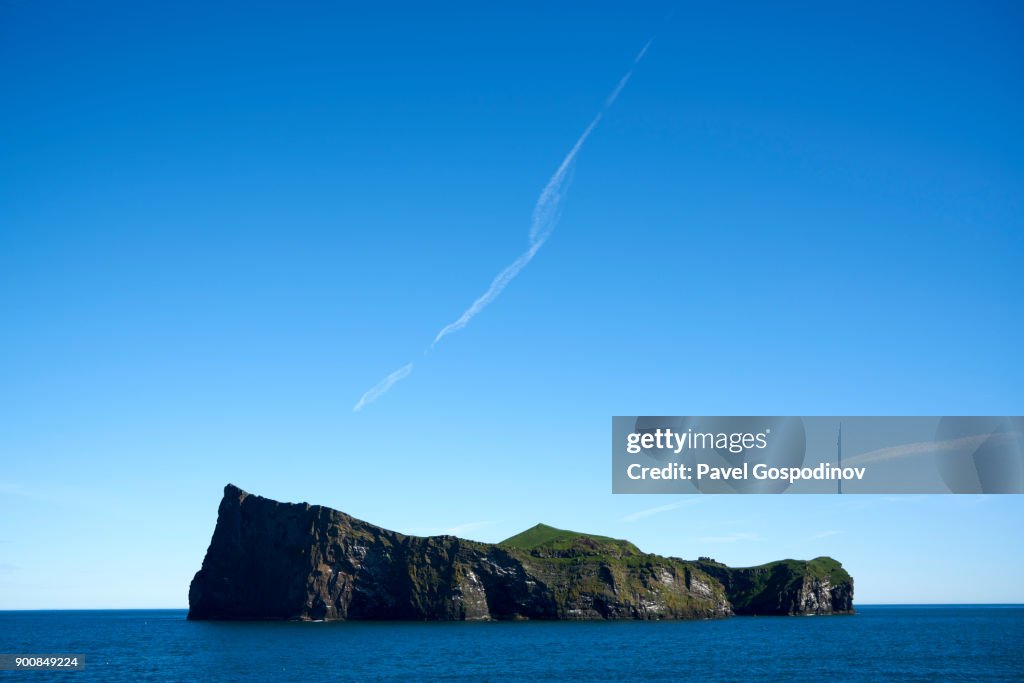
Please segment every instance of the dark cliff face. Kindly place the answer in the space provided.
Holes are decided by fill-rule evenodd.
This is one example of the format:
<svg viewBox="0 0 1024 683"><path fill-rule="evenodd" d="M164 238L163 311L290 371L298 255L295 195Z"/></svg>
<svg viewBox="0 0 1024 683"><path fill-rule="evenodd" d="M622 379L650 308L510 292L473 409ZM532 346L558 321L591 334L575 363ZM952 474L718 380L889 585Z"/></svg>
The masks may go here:
<svg viewBox="0 0 1024 683"><path fill-rule="evenodd" d="M798 614L853 614L853 579L842 567L840 563L827 556L808 561L784 560L750 568L730 568L713 561L697 562L703 569L721 582L736 614L746 615L763 614L793 615Z"/></svg>
<svg viewBox="0 0 1024 683"><path fill-rule="evenodd" d="M628 542L558 530L540 525L500 544L484 544L450 536L414 537L376 527L337 511L319 506L281 503L252 495L228 484L219 508L217 524L206 557L189 590L189 619L387 619L440 620L629 618L633 619L728 617L735 609L728 596L730 585L742 584L742 574L722 575L723 565L689 562L642 553ZM742 613L834 613L837 585L824 586L804 570L805 587L778 600L771 598L744 604ZM844 603L853 599L851 582ZM832 600L830 610L822 609L825 599ZM797 579L791 577L784 582L788 588Z"/></svg>

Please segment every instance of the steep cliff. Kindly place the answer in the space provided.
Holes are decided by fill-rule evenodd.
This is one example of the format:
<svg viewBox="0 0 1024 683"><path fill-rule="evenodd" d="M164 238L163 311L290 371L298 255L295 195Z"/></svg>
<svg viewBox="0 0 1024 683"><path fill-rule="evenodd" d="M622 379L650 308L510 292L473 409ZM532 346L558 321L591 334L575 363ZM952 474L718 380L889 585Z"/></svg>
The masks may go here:
<svg viewBox="0 0 1024 683"><path fill-rule="evenodd" d="M784 560L748 568L731 568L703 557L697 564L722 584L736 614L779 614L784 615L807 614L853 614L853 579L836 560L828 557L820 557L809 561Z"/></svg>
<svg viewBox="0 0 1024 683"><path fill-rule="evenodd" d="M190 619L400 619L425 620L546 619L679 619L723 617L734 613L773 614L838 612L834 595L843 585L849 609L853 582L838 575L819 576L819 567L828 557L805 563L785 562L764 581L754 569L737 571L712 562L692 562L643 553L626 541L560 530L540 525L498 544L479 543L450 536L414 537L383 529L326 507L276 502L226 486L210 548L189 589Z"/></svg>

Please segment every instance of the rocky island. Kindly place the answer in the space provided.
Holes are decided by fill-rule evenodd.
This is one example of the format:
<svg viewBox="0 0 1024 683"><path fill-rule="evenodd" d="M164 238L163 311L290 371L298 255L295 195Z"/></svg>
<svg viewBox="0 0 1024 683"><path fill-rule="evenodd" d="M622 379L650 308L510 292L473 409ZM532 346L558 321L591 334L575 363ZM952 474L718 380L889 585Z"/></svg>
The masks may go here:
<svg viewBox="0 0 1024 683"><path fill-rule="evenodd" d="M283 503L249 494L229 483L219 507L217 523L205 558L189 589L189 620L339 620L702 619L741 615L853 614L853 580L837 561L823 556L810 561L784 560L750 568L731 568L707 558L693 561L644 553L628 541L562 530L540 524L495 545L450 536L414 537L384 529L323 506Z"/></svg>

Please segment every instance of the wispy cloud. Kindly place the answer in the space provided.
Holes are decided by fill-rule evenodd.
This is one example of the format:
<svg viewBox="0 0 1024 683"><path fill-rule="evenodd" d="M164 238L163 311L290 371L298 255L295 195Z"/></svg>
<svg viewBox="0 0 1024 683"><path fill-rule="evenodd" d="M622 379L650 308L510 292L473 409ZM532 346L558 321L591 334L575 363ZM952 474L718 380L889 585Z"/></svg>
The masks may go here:
<svg viewBox="0 0 1024 683"><path fill-rule="evenodd" d="M411 362L391 373L365 393L362 396L353 408L353 411L358 412L365 406L381 397L396 383L409 376L413 367L413 363Z"/></svg>
<svg viewBox="0 0 1024 683"><path fill-rule="evenodd" d="M634 58L633 64L634 68L630 69L620 80L610 95L606 100L605 104L605 108L611 106L617 98L633 74L635 67L645 55L653 40L653 38L647 42ZM598 119L602 116L599 113Z"/></svg>
<svg viewBox="0 0 1024 683"><path fill-rule="evenodd" d="M445 337L466 327L472 319L490 305L532 260L551 235L560 217L560 207L571 178L571 171L579 152L606 112L614 103L630 79L635 69L653 42L652 37L636 55L629 70L618 82L601 109L584 129L542 190L534 206L529 233L527 249L494 277L489 286L459 317L439 330L426 350L430 351ZM352 410L358 412L366 405L381 397L398 381L408 376L412 368L410 363L387 377L364 394Z"/></svg>
<svg viewBox="0 0 1024 683"><path fill-rule="evenodd" d="M529 234L529 248L496 276L486 291L481 295L454 321L443 327L435 336L428 350L432 348L446 336L462 329L477 315L496 299L507 286L534 257L554 230L560 217L560 207L571 177L571 170L579 152L606 112L614 103L631 77L637 65L646 53L652 41L648 41L636 56L630 69L619 81L599 111L584 130L542 190L534 206Z"/></svg>
<svg viewBox="0 0 1024 683"><path fill-rule="evenodd" d="M645 55L655 38L651 37L638 53L635 57L633 63L635 67Z"/></svg>
<svg viewBox="0 0 1024 683"><path fill-rule="evenodd" d="M934 497L933 495L911 494L882 495L878 494L863 494L855 496L842 496L843 500L836 500L832 502L832 507L839 510L859 510L872 509L891 504L901 505L922 503ZM958 499L963 496L953 496Z"/></svg>
<svg viewBox="0 0 1024 683"><path fill-rule="evenodd" d="M465 327L470 321L474 317L491 303L532 259L544 242L546 237L531 245L529 249L503 270L496 276L487 290L471 304L469 308L457 319L440 330L435 337L430 347L431 349L444 337Z"/></svg>
<svg viewBox="0 0 1024 683"><path fill-rule="evenodd" d="M697 503L700 499L695 497L638 511L625 516L619 521L624 522L634 522L651 516L678 509L682 507Z"/></svg>
<svg viewBox="0 0 1024 683"><path fill-rule="evenodd" d="M849 458L844 464L864 464L874 462L926 456L932 456L942 453L963 451L969 453L986 441L993 444L1010 443L1020 438L1020 434L1013 432L1002 432L998 433L973 435L940 441L926 441L903 444L879 449L855 455Z"/></svg>

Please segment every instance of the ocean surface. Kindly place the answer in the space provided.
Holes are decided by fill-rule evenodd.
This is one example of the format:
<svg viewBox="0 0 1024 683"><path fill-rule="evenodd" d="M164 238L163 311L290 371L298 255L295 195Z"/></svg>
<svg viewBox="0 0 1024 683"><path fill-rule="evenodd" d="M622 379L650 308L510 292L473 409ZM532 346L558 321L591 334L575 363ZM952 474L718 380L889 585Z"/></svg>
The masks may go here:
<svg viewBox="0 0 1024 683"><path fill-rule="evenodd" d="M725 620L686 622L345 623L222 623L185 621L185 610L0 612L0 654L85 654L84 670L56 672L0 672L0 679L99 681L275 681L420 679L425 678L591 680L623 679L729 681L741 678L785 680L1024 680L1024 606L858 606L858 615L825 617L738 617Z"/></svg>

